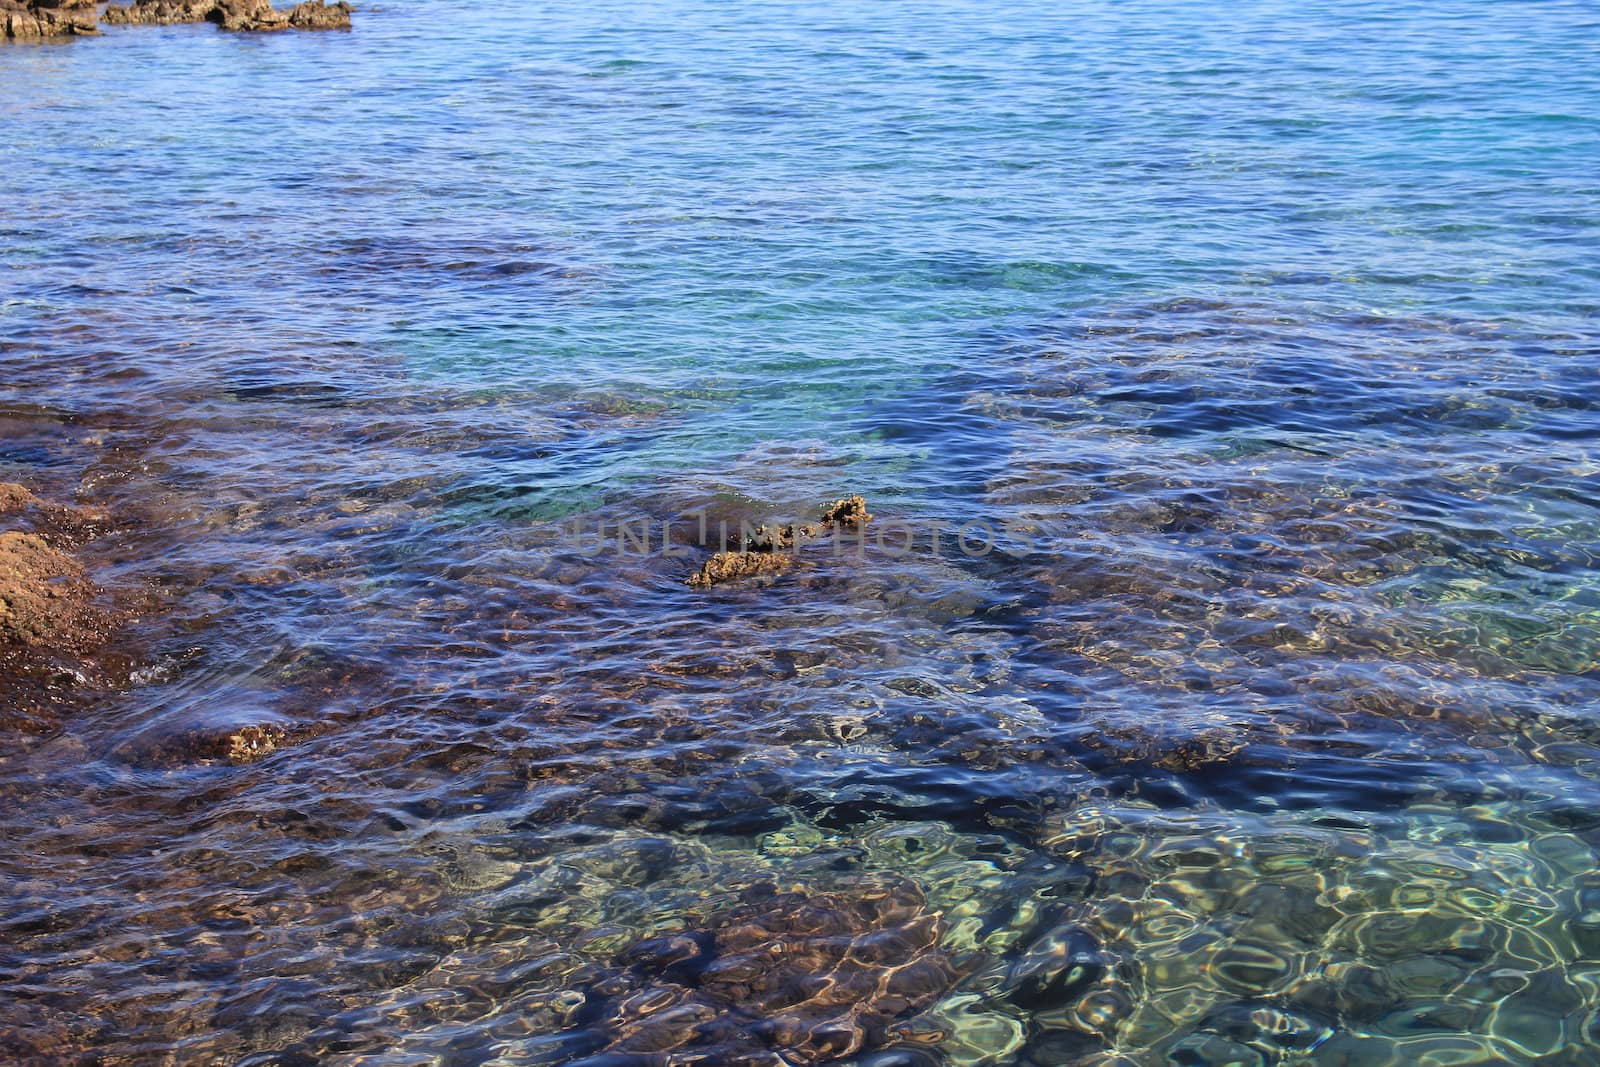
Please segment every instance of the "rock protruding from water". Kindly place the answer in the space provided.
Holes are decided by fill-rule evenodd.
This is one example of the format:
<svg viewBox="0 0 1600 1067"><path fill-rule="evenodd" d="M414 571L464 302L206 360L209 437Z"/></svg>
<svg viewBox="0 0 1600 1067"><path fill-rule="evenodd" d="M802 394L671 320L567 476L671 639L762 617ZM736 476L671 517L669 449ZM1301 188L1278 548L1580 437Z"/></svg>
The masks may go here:
<svg viewBox="0 0 1600 1067"><path fill-rule="evenodd" d="M90 623L95 614L87 605L94 592L79 563L54 548L38 535L12 531L0 534L0 643L29 646L76 646L98 629Z"/></svg>
<svg viewBox="0 0 1600 1067"><path fill-rule="evenodd" d="M856 495L839 500L824 513L823 520L825 525L836 524L846 529L859 530L873 518L868 511L863 497Z"/></svg>
<svg viewBox="0 0 1600 1067"><path fill-rule="evenodd" d="M689 585L703 588L738 579L766 575L775 575L787 572L794 565L794 557L788 553L744 551L725 551L717 553L703 564L688 580Z"/></svg>
<svg viewBox="0 0 1600 1067"><path fill-rule="evenodd" d="M13 483L6 483L0 482L0 516L9 515L40 503L39 498L23 486Z"/></svg>
<svg viewBox="0 0 1600 1067"><path fill-rule="evenodd" d="M108 615L96 605L97 590L78 561L54 545L55 536L103 517L96 513L46 504L27 489L12 483L0 483L0 518L7 526L28 525L31 529L7 529L0 533L0 650L45 649L71 653L83 651L103 641L109 629Z"/></svg>
<svg viewBox="0 0 1600 1067"><path fill-rule="evenodd" d="M97 34L98 30L94 0L0 0L0 39L23 40L41 40L60 37Z"/></svg>
<svg viewBox="0 0 1600 1067"><path fill-rule="evenodd" d="M160 25L183 23L211 22L224 29L238 31L267 31L291 28L312 29L349 29L351 24L351 6L342 0L328 5L321 0L306 0L289 9L274 9L268 0L137 0L128 6L112 4L105 9L104 18L108 24L135 24Z"/></svg>
<svg viewBox="0 0 1600 1067"><path fill-rule="evenodd" d="M27 489L11 483L0 483L0 737L48 731L55 725L68 694L100 672L92 664L119 625L119 617L71 549L102 534L110 521L102 512L44 502Z"/></svg>
<svg viewBox="0 0 1600 1067"><path fill-rule="evenodd" d="M689 585L702 588L741 578L787 572L795 563L794 548L840 529L859 533L872 518L863 497L856 495L840 499L824 510L818 524L785 524L777 527L764 525L742 535L735 548L717 552L686 580Z"/></svg>

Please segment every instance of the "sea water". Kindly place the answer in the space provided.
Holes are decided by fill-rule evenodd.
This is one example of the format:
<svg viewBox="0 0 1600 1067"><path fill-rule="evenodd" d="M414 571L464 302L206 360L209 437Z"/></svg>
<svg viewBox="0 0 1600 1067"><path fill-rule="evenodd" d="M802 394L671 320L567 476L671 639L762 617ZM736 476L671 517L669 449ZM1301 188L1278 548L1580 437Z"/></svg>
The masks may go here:
<svg viewBox="0 0 1600 1067"><path fill-rule="evenodd" d="M786 1065L1593 1064L1600 1054L1600 110L1599 17L1588 3L741 3L392 0L357 12L351 33L222 34L209 26L108 28L103 38L0 50L0 477L119 515L120 534L88 550L107 589L141 599L126 679L0 744L0 1025L8 1058L43 1063ZM876 513L864 536L808 545L788 574L696 590L684 582L710 551L695 524L805 519L854 492ZM242 757L216 740L247 726L278 742Z"/></svg>

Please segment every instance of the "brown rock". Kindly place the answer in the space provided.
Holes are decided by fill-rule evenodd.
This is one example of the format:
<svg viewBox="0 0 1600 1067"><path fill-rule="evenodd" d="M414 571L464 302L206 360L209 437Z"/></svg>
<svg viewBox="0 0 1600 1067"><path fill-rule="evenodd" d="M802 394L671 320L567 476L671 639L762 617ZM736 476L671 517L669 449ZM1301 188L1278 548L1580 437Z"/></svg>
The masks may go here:
<svg viewBox="0 0 1600 1067"><path fill-rule="evenodd" d="M286 738L286 732L280 727L268 725L264 726L248 726L240 729L228 737L228 761L237 764L251 763L270 755Z"/></svg>
<svg viewBox="0 0 1600 1067"><path fill-rule="evenodd" d="M292 27L308 29L349 29L351 25L351 6L341 0L332 4L326 4L321 0L305 0L293 8L289 14L289 23Z"/></svg>
<svg viewBox="0 0 1600 1067"><path fill-rule="evenodd" d="M224 29L236 31L264 31L288 28L324 29L349 28L352 8L342 0L328 5L321 0L307 0L288 10L274 9L268 0L137 0L132 5L108 5L104 16L106 23L158 25L209 21Z"/></svg>
<svg viewBox="0 0 1600 1067"><path fill-rule="evenodd" d="M776 527L764 525L743 536L743 544L731 538L729 543L736 545L735 550L718 552L686 581L691 586L706 587L739 578L785 572L794 565L793 550L804 543L840 529L859 532L871 518L863 498L857 495L838 500L824 510L819 524L788 524Z"/></svg>
<svg viewBox="0 0 1600 1067"><path fill-rule="evenodd" d="M38 504L39 500L36 496L24 487L14 483L0 483L0 515L7 515Z"/></svg>
<svg viewBox="0 0 1600 1067"><path fill-rule="evenodd" d="M274 10L266 0L219 0L205 15L206 20L214 23L224 29L236 31L257 31L282 29L288 25L288 14Z"/></svg>
<svg viewBox="0 0 1600 1067"><path fill-rule="evenodd" d="M23 487L0 482L0 519L7 528L0 532L0 738L52 730L77 689L115 669L117 657L105 648L120 616L105 606L100 589L91 581L82 563L69 554L70 547L101 532L110 521L101 513L44 502Z"/></svg>
<svg viewBox="0 0 1600 1067"><path fill-rule="evenodd" d="M157 728L138 732L114 748L112 755L119 760L142 768L171 768L190 765L249 765L265 759L281 749L288 748L320 736L333 726L330 722L299 722L288 719L231 725L196 723L173 730Z"/></svg>
<svg viewBox="0 0 1600 1067"><path fill-rule="evenodd" d="M731 580L765 574L782 574L793 566L795 559L792 555L780 552L734 551L718 552L708 560L688 580L688 584L697 587L707 587Z"/></svg>
<svg viewBox="0 0 1600 1067"><path fill-rule="evenodd" d="M205 21L210 5L205 7L182 0L160 0L156 2L137 3L127 6L110 4L102 16L107 24L168 24Z"/></svg>
<svg viewBox="0 0 1600 1067"><path fill-rule="evenodd" d="M1232 762L1242 757L1247 739L1242 729L1210 728L1188 733L1169 730L1157 719L1141 727L1105 727L1086 736L1082 741L1086 748L1123 765L1146 765L1177 773L1191 773Z"/></svg>
<svg viewBox="0 0 1600 1067"><path fill-rule="evenodd" d="M37 40L98 33L97 21L92 0L61 0L55 3L48 0L0 0L0 38L15 40Z"/></svg>
<svg viewBox="0 0 1600 1067"><path fill-rule="evenodd" d="M867 510L866 502L863 497L856 495L841 499L825 511L823 518L825 523L832 523L848 529L859 530L874 517Z"/></svg>
<svg viewBox="0 0 1600 1067"><path fill-rule="evenodd" d="M76 561L52 547L39 535L12 531L0 534L0 642L34 647L43 646L65 649L85 648L105 635L105 618L91 603L96 591Z"/></svg>

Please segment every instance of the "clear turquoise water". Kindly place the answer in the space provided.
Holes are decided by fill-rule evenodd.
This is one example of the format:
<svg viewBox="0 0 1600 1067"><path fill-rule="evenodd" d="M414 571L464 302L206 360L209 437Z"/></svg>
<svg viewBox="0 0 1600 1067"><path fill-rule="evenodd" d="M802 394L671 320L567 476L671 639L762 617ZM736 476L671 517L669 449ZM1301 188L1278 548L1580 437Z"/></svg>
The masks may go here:
<svg viewBox="0 0 1600 1067"><path fill-rule="evenodd" d="M129 679L85 688L75 714L18 728L0 744L0 1050L19 1063L668 1064L1588 1064L1600 1059L1600 413L1600 16L1586 3L925 5L397 3L358 13L353 33L229 36L204 27L118 29L64 46L0 48L0 478L113 509L126 523L89 552L110 588L147 599ZM683 583L704 550L585 553L557 525L802 516L852 491L919 534L915 552L816 550L789 576L696 592ZM981 520L1006 529L995 552L973 557L927 531ZM240 725L274 727L284 743L255 763L224 758Z"/></svg>

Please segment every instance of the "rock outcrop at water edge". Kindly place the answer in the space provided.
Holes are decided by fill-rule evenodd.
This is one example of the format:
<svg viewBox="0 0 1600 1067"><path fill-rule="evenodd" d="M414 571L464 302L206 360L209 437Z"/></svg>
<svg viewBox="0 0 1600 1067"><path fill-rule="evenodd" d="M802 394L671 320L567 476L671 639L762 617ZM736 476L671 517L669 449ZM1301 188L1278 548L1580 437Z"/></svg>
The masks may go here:
<svg viewBox="0 0 1600 1067"><path fill-rule="evenodd" d="M102 534L109 520L99 511L46 503L18 484L0 483L0 737L49 731L57 721L68 694L102 672L92 663L120 625L120 618L70 548Z"/></svg>
<svg viewBox="0 0 1600 1067"><path fill-rule="evenodd" d="M0 483L0 522L15 527L23 517L32 518L31 529L6 529L0 532L0 652L11 658L21 650L38 651L81 652L103 641L109 629L108 614L96 605L97 590L78 561L51 543L63 529L104 518L96 513L46 504L23 487L12 483Z"/></svg>
<svg viewBox="0 0 1600 1067"><path fill-rule="evenodd" d="M0 0L0 39L23 40L39 40L59 37L96 34L98 30L94 0L62 0L58 2L43 0Z"/></svg>
<svg viewBox="0 0 1600 1067"><path fill-rule="evenodd" d="M342 0L328 5L321 0L306 0L290 9L274 9L268 0L137 0L128 6L113 4L105 8L104 19L109 24L164 24L210 22L224 29L238 31L266 31L290 28L313 29L349 29L352 7Z"/></svg>

